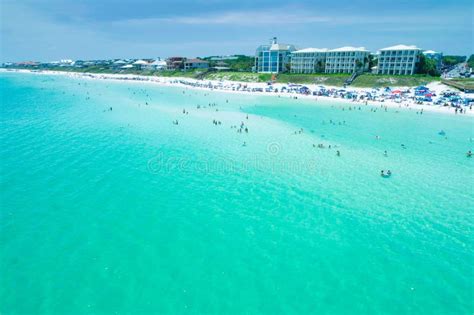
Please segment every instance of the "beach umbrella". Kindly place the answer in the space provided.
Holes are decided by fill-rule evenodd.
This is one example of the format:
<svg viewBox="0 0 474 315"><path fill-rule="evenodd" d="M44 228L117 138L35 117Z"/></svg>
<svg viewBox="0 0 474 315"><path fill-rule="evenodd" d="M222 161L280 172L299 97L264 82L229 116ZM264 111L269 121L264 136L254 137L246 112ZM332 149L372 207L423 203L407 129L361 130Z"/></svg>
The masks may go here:
<svg viewBox="0 0 474 315"><path fill-rule="evenodd" d="M428 90L428 88L424 86L419 86L414 89L418 90Z"/></svg>

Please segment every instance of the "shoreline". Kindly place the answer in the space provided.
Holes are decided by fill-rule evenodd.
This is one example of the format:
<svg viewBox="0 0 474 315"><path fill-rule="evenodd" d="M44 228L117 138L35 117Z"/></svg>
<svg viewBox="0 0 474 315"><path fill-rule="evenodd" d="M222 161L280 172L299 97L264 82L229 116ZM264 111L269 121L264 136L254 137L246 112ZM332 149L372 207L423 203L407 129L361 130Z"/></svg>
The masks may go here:
<svg viewBox="0 0 474 315"><path fill-rule="evenodd" d="M418 110L455 115L455 108L451 106L420 104L416 104L414 100L410 99L397 102L390 100L354 100L340 97L317 95L307 95L290 91L284 92L264 91L268 87L267 83L261 82L252 82L205 80L199 80L191 78L179 77L170 77L148 76L129 74L111 74L81 73L62 71L38 70L14 69L0 69L0 72L9 73L26 73L43 75L61 75L73 78L77 78L97 80L105 80L156 84L154 85L204 90L215 92L222 92L236 94L243 94L259 96L285 97L297 100L311 100L316 101L318 105L321 104L320 100L332 103L336 102L342 105L352 105L357 106L364 105L368 105L379 108L384 107L397 109ZM455 90L441 83L437 82L428 84L427 87L438 94L445 90ZM349 86L345 90L353 91L359 93L364 93L374 90L370 88L358 88ZM315 90L319 87L323 86L328 89L341 89L340 87L326 86L318 84L304 84L311 90ZM465 113L459 113L460 116L474 116L474 111L465 105ZM271 85L280 91L291 84L275 83ZM404 90L409 89L409 87L394 87L397 89ZM237 87L244 87L248 90L236 90ZM252 91L252 89L259 89L263 91Z"/></svg>

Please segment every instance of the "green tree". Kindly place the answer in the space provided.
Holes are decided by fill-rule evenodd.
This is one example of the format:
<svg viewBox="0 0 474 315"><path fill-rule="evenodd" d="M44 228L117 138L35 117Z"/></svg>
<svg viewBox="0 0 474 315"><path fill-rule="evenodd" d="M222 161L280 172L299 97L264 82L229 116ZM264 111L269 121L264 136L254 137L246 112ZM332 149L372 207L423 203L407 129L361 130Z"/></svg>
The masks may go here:
<svg viewBox="0 0 474 315"><path fill-rule="evenodd" d="M378 61L375 55L370 54L368 58L368 64L369 70L373 69L371 68L377 65Z"/></svg>
<svg viewBox="0 0 474 315"><path fill-rule="evenodd" d="M323 61L319 60L316 65L316 72L323 72L324 67L325 65Z"/></svg>
<svg viewBox="0 0 474 315"><path fill-rule="evenodd" d="M418 63L417 64L416 73L421 74L427 74L433 76L438 76L439 74L436 65L436 61L432 59L428 58L422 54Z"/></svg>
<svg viewBox="0 0 474 315"><path fill-rule="evenodd" d="M460 56L450 55L446 55L448 56L443 56L442 61L443 64L447 66L452 66L465 61L466 57L467 56Z"/></svg>
<svg viewBox="0 0 474 315"><path fill-rule="evenodd" d="M469 67L473 69L474 69L474 54L471 54L467 62Z"/></svg>

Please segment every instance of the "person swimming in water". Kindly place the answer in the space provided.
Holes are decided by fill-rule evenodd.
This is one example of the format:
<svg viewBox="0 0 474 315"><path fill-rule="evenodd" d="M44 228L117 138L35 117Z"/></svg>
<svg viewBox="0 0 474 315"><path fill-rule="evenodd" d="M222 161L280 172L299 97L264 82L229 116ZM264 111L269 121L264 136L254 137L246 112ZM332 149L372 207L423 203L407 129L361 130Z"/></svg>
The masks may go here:
<svg viewBox="0 0 474 315"><path fill-rule="evenodd" d="M466 154L467 157L472 157L472 155L473 155L471 150L469 150Z"/></svg>

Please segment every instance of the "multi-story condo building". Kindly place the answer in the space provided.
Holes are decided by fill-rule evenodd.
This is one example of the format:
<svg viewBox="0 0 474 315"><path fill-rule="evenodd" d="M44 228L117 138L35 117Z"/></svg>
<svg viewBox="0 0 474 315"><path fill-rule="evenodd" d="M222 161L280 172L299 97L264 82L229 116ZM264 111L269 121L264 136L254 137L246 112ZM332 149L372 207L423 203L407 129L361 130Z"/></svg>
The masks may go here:
<svg viewBox="0 0 474 315"><path fill-rule="evenodd" d="M326 59L326 52L329 50L325 48L324 49L312 48L308 48L300 50L294 51L291 54L291 73L311 73L324 72L325 65Z"/></svg>
<svg viewBox="0 0 474 315"><path fill-rule="evenodd" d="M415 73L416 65L419 60L419 58L422 50L415 46L398 45L394 46L381 49L380 50L377 69L377 74L400 75L412 75Z"/></svg>
<svg viewBox="0 0 474 315"><path fill-rule="evenodd" d="M275 36L269 45L262 45L257 48L255 58L255 71L262 73L276 73L285 72L288 70L290 63L290 55L295 49L294 45L282 44L278 44Z"/></svg>
<svg viewBox="0 0 474 315"><path fill-rule="evenodd" d="M369 51L362 47L342 47L337 49L329 50L326 54L325 73L353 73L359 71L364 71L368 69L368 63Z"/></svg>

